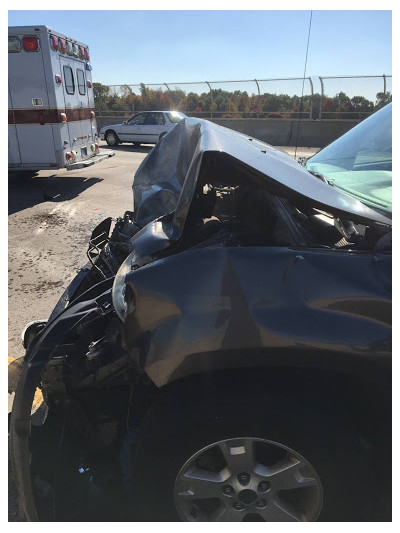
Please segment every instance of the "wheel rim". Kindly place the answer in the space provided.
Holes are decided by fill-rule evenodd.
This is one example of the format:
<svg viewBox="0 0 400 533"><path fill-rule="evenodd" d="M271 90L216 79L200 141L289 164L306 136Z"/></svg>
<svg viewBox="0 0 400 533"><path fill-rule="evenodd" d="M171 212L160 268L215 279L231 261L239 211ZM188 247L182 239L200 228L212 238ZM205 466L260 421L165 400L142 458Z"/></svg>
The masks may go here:
<svg viewBox="0 0 400 533"><path fill-rule="evenodd" d="M110 144L114 145L116 142L116 138L114 134L113 133L109 133L107 136L107 142Z"/></svg>
<svg viewBox="0 0 400 533"><path fill-rule="evenodd" d="M322 486L316 471L306 459L293 450L279 443L257 438L235 438L214 443L198 451L183 465L176 479L174 493L176 508L182 520L187 521L313 521L317 519L322 505Z"/></svg>

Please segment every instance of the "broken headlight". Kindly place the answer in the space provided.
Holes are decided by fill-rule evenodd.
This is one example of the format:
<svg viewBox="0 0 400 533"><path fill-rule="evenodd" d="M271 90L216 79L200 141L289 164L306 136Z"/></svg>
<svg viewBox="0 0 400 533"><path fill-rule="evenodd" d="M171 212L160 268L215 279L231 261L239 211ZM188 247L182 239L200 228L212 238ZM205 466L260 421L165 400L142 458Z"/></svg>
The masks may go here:
<svg viewBox="0 0 400 533"><path fill-rule="evenodd" d="M138 257L134 250L125 260L121 265L115 277L113 285L112 294L113 305L116 312L121 320L124 321L126 316L127 308L127 303L125 297L126 286L125 279L127 274L133 270L136 265Z"/></svg>

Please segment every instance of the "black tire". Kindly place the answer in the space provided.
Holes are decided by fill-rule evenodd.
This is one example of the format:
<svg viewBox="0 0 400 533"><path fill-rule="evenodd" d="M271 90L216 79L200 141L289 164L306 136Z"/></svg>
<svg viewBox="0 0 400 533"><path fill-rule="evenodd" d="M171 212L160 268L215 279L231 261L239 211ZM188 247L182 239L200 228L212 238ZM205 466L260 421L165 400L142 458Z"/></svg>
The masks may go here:
<svg viewBox="0 0 400 533"><path fill-rule="evenodd" d="M107 141L108 146L114 147L118 145L120 141L119 140L118 136L115 131L111 130L108 130L105 136L106 143Z"/></svg>
<svg viewBox="0 0 400 533"><path fill-rule="evenodd" d="M322 486L323 504L317 521L372 521L373 483L369 456L356 432L339 421L328 417L317 408L312 410L302 407L298 399L289 400L260 393L252 394L247 391L231 393L213 394L208 391L199 391L198 397L190 398L187 390L178 395L162 398L153 406L145 420L141 436L131 453L131 493L128 501L137 503L132 519L143 521L180 521L174 502L174 490L176 477L182 467L191 456L206 446L227 439L252 436L281 444L299 454L309 462L317 473Z"/></svg>

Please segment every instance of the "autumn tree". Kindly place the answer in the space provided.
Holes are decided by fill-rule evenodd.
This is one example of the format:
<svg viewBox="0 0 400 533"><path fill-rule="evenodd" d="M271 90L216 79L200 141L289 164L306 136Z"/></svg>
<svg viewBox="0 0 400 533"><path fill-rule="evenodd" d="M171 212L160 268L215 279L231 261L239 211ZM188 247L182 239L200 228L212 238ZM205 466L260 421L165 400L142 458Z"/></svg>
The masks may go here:
<svg viewBox="0 0 400 533"><path fill-rule="evenodd" d="M222 117L251 117L258 116L262 118L293 118L309 116L314 119L319 118L320 109L322 109L322 118L362 118L389 103L392 99L391 93L377 93L375 103L363 96L357 95L350 97L342 91L331 97L321 95L317 93L305 96L270 93L265 93L260 96L254 93L250 95L245 91L228 91L218 88L198 94L192 91L188 93L177 87L171 89L157 88L153 89L141 82L137 95L131 86L124 85L113 91L107 86L95 81L93 85L96 109L103 113L110 111L128 115L142 110L165 110L176 109L192 115Z"/></svg>
<svg viewBox="0 0 400 533"><path fill-rule="evenodd" d="M376 95L375 108L376 110L381 108L388 104L388 103L392 102L392 93L390 92L378 92Z"/></svg>

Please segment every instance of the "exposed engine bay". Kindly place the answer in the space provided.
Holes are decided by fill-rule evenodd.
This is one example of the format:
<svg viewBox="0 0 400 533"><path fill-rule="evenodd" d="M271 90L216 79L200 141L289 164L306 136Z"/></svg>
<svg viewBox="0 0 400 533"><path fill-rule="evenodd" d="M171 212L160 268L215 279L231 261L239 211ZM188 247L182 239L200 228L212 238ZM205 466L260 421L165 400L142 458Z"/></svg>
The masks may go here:
<svg viewBox="0 0 400 533"><path fill-rule="evenodd" d="M271 194L265 184L253 183L250 177L244 174L224 180L219 179L199 184L186 219L184 229L179 240L172 240L169 246L155 255L152 260L174 254L177 254L195 247L218 246L236 247L265 246L323 247L332 249L373 250L378 240L387 233L385 226L357 224L308 205L295 204L288 199ZM90 240L88 255L93 267L93 275L97 276L98 281L116 275L121 264L134 249L134 237L141 229L135 222L135 212L126 212L124 216L116 220L111 232L112 219L107 219ZM224 172L230 172L225 166Z"/></svg>

